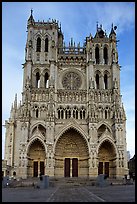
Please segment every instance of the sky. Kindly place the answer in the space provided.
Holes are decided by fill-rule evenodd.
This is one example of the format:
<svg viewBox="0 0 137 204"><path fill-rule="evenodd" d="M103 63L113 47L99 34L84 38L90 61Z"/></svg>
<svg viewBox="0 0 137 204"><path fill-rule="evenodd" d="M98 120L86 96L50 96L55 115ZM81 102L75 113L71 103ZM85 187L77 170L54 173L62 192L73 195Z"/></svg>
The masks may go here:
<svg viewBox="0 0 137 204"><path fill-rule="evenodd" d="M15 95L17 93L18 104L21 99L21 95L23 84L23 72L22 65L25 61L25 48L27 36L27 21L30 15L30 10L33 9L33 16L36 21L47 21L49 18L58 20L61 26L64 37L65 44L68 45L72 37L76 44L80 43L81 46L85 41L86 37L90 35L90 33L94 36L96 32L96 24L102 24L102 28L106 31L108 37L111 30L112 23L117 26L116 34L119 41L117 46L119 57L119 65L121 66L120 77L122 101L125 109L127 119L126 124L126 133L127 151L130 151L130 157L132 158L135 153L135 2L2 2L2 125L6 123L4 121L9 119L11 106L14 101ZM2 128L2 158L4 158L5 136L5 129L3 125Z"/></svg>

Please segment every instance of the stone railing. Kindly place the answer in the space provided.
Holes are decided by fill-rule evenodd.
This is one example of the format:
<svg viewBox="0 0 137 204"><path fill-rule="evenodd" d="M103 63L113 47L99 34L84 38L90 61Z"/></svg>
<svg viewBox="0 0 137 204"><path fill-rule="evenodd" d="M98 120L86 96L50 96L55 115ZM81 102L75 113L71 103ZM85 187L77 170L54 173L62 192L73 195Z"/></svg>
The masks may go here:
<svg viewBox="0 0 137 204"><path fill-rule="evenodd" d="M76 47L71 46L67 47L62 47L58 48L58 53L61 54L73 54L77 55L81 54L85 54L85 48L81 47Z"/></svg>

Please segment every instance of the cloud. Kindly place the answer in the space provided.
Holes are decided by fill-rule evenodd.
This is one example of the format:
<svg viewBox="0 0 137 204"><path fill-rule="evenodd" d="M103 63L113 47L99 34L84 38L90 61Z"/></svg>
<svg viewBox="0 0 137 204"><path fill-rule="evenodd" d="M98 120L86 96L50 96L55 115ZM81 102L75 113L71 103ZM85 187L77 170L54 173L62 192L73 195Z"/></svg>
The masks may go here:
<svg viewBox="0 0 137 204"><path fill-rule="evenodd" d="M110 26L110 22L114 23L114 25L118 25L118 33L123 32L129 29L129 27L133 26L134 25L135 17L135 12L134 5L136 4L121 2L108 2L100 4L99 5L99 9L97 6L96 10L97 14L95 15L97 16L99 21L103 23L105 28L108 29Z"/></svg>

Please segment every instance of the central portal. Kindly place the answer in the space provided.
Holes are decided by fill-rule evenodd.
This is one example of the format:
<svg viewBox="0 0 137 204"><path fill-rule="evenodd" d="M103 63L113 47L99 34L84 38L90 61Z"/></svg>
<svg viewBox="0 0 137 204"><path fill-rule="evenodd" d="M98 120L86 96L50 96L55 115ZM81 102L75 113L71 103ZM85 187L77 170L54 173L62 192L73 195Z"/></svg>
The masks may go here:
<svg viewBox="0 0 137 204"><path fill-rule="evenodd" d="M88 148L86 141L82 135L77 131L73 128L71 128L61 135L56 144L55 153L55 176L62 177L74 177L83 176L87 177L89 175L88 162L89 157Z"/></svg>
<svg viewBox="0 0 137 204"><path fill-rule="evenodd" d="M78 177L78 159L76 158L65 158L64 165L64 177L70 177L70 176L74 177Z"/></svg>

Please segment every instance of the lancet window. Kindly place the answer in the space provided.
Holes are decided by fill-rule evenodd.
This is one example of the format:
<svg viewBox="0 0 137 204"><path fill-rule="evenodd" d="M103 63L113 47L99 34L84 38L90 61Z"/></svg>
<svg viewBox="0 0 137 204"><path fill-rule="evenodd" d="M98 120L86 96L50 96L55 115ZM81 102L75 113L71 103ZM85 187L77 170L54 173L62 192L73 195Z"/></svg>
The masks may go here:
<svg viewBox="0 0 137 204"><path fill-rule="evenodd" d="M37 52L41 52L41 38L39 36L37 39L37 43L36 50Z"/></svg>
<svg viewBox="0 0 137 204"><path fill-rule="evenodd" d="M46 38L45 41L45 52L48 52L48 38Z"/></svg>
<svg viewBox="0 0 137 204"><path fill-rule="evenodd" d="M95 49L95 54L96 64L99 64L99 48L97 46Z"/></svg>
<svg viewBox="0 0 137 204"><path fill-rule="evenodd" d="M36 88L40 88L40 75L38 71L36 74Z"/></svg>

